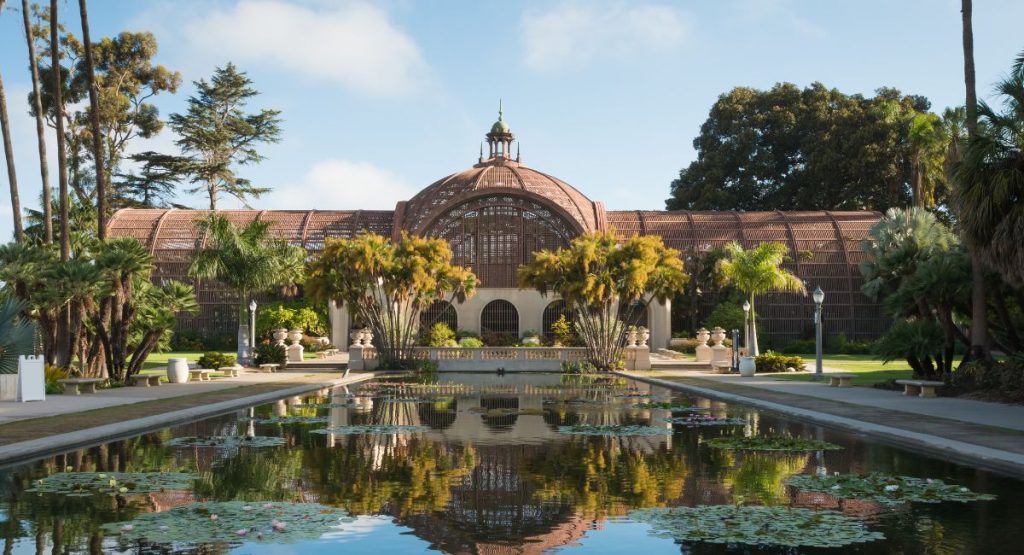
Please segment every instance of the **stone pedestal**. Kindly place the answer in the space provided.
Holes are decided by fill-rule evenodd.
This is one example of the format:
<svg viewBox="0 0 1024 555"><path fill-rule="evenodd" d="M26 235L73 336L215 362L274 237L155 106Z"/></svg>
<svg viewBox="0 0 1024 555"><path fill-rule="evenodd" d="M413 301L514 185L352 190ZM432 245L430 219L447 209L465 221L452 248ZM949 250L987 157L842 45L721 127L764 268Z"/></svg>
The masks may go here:
<svg viewBox="0 0 1024 555"><path fill-rule="evenodd" d="M296 343L286 347L286 358L287 362L302 362L304 358L304 347L300 344Z"/></svg>
<svg viewBox="0 0 1024 555"><path fill-rule="evenodd" d="M712 359L712 348L706 344L710 338L710 333L706 328L701 328L697 333L697 339L699 343L695 349L697 362L710 363Z"/></svg>
<svg viewBox="0 0 1024 555"><path fill-rule="evenodd" d="M725 330L719 327L712 329L711 338L715 343L711 348L712 352L711 361L712 366L732 366L731 355L729 348L723 345L724 340L726 336Z"/></svg>

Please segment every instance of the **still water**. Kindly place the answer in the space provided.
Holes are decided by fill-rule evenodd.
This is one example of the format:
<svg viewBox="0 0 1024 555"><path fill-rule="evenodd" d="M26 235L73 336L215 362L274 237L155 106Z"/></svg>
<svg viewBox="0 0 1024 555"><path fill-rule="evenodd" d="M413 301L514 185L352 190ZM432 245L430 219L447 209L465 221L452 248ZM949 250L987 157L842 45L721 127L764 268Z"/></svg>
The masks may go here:
<svg viewBox="0 0 1024 555"><path fill-rule="evenodd" d="M5 553L427 553L723 553L728 552L1009 553L1024 545L1024 483L875 443L870 440L767 413L624 380L597 383L556 375L443 374L438 384L397 386L397 379L323 391L61 455L0 471L0 521ZM884 535L884 539L835 549L704 543L652 536L650 526L629 515L639 508L735 505L788 506L837 511ZM871 472L940 479L999 497L990 501L886 505L799 491L784 482L795 475ZM177 511L201 501L230 502L239 516L318 505L333 508L345 518L320 529L312 521L336 513L279 516L265 536L242 521L234 538L210 540L202 531L221 513L220 525L234 529L226 503L199 515L201 521L170 520L152 530L159 539L130 537L148 513ZM155 472L186 472L190 484L141 493L126 491L62 493L28 492L44 478L66 472ZM739 434L783 434L832 442L843 449L801 453L755 453L713 449L705 444L712 437ZM652 401L691 406L703 414L741 419L731 426L690 427L666 422L669 410L636 407ZM565 434L558 428L579 425L660 427L661 434L596 436ZM253 446L244 440L225 445L175 445L174 437L269 436L281 445ZM302 535L303 524L315 531Z"/></svg>

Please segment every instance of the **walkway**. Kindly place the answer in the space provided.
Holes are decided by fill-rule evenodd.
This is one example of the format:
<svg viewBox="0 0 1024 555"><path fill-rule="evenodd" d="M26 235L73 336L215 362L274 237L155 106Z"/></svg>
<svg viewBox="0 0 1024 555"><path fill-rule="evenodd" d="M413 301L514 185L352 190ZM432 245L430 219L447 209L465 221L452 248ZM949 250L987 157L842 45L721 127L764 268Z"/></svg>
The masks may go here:
<svg viewBox="0 0 1024 555"><path fill-rule="evenodd" d="M953 398L924 399L904 396L899 392L865 387L837 388L818 383L775 379L769 375L742 378L736 375L720 375L689 369L668 369L664 367L650 372L622 373L631 377L729 401L741 402L824 424L875 435L889 443L1018 476L1024 476L1024 406L1002 404Z"/></svg>

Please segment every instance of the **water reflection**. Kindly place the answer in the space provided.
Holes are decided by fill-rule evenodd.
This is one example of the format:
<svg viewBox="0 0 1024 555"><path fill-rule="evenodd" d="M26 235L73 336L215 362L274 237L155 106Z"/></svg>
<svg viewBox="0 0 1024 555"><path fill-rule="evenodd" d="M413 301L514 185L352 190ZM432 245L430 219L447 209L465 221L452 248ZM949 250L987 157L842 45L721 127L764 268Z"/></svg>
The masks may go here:
<svg viewBox="0 0 1024 555"><path fill-rule="evenodd" d="M864 552L949 552L994 549L1024 539L1020 483L739 407L624 381L563 380L560 376L511 376L498 382L492 376L460 375L434 385L382 382L368 386L323 390L309 396L290 398L237 413L53 457L0 473L5 552L111 552L119 545L99 532L101 523L129 520L142 512L162 511L198 500L312 502L343 508L353 515L383 515L433 549L454 553L531 552L576 545L600 527L628 531L628 513L637 508L726 504L787 505L835 510L863 520L885 533L888 540L860 547ZM947 479L981 491L995 491L1001 497L992 503L889 507L867 502L796 491L784 482L795 474L881 471ZM198 475L193 490L134 495L68 497L25 493L34 479L68 469L76 471L185 471ZM707 448L703 442L720 434L771 432L823 439L844 445L845 450L802 454L741 453ZM276 436L286 440L286 446L266 449L163 446L171 437L217 435ZM687 428L664 421L673 414L665 409L636 407L649 401L691 405L702 413L742 419L743 426ZM420 426L423 432L326 434L309 433L323 424L264 424L253 418L288 416L328 416L330 428L353 426ZM577 436L558 433L559 426L584 424L608 426L656 426L667 432L656 436ZM368 540L395 532L370 518L374 525L358 536ZM671 539L656 544L666 552L680 552ZM203 552L224 552L233 546L203 546ZM685 549L716 550L698 543ZM328 535L340 542L343 530Z"/></svg>

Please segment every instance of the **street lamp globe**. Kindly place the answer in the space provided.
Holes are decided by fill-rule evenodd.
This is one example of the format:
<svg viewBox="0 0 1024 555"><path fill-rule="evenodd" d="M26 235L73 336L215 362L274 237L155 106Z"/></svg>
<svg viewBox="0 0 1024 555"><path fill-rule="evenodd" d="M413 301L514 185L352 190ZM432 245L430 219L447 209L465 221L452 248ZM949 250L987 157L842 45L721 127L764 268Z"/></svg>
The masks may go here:
<svg viewBox="0 0 1024 555"><path fill-rule="evenodd" d="M250 312L254 312L257 308L257 304L255 300L253 298L249 303L248 307L250 311Z"/></svg>
<svg viewBox="0 0 1024 555"><path fill-rule="evenodd" d="M749 301L744 301L743 305L742 306L744 312L749 312L751 308Z"/></svg>
<svg viewBox="0 0 1024 555"><path fill-rule="evenodd" d="M818 285L813 292L812 297L815 303L819 305L823 303L824 297L824 292Z"/></svg>

